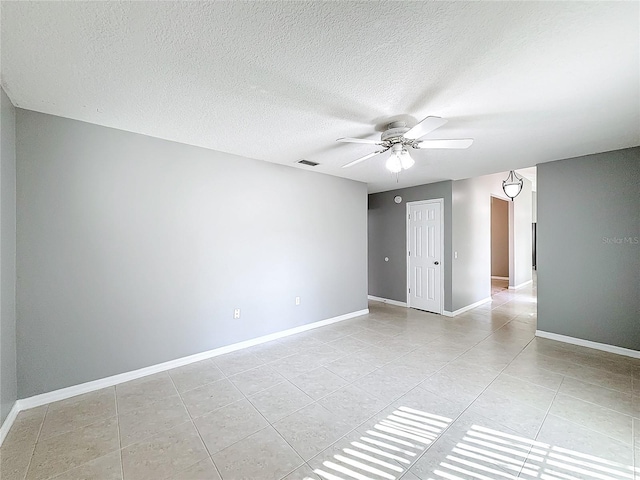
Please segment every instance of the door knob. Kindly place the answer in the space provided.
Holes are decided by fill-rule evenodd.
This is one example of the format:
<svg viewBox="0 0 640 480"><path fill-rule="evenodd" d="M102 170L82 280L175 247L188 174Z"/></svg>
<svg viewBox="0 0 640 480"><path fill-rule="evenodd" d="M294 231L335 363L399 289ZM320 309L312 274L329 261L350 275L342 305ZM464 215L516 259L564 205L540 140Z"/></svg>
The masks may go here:
<svg viewBox="0 0 640 480"><path fill-rule="evenodd" d="M439 261L435 261L434 264L435 265L439 265Z"/></svg>

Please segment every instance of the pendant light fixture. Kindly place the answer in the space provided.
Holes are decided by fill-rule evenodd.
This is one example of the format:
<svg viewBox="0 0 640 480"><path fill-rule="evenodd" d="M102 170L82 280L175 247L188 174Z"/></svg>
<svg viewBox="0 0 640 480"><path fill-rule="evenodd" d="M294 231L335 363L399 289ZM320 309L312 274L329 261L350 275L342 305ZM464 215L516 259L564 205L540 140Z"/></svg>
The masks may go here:
<svg viewBox="0 0 640 480"><path fill-rule="evenodd" d="M393 145L391 154L386 163L386 167L390 172L394 173L398 173L403 170L406 170L412 167L416 163L413 159L409 154L407 148L400 143Z"/></svg>
<svg viewBox="0 0 640 480"><path fill-rule="evenodd" d="M502 187L505 194L513 201L516 196L518 196L522 189L523 185L523 181L522 177L518 176L514 170L511 170L507 178L502 183Z"/></svg>

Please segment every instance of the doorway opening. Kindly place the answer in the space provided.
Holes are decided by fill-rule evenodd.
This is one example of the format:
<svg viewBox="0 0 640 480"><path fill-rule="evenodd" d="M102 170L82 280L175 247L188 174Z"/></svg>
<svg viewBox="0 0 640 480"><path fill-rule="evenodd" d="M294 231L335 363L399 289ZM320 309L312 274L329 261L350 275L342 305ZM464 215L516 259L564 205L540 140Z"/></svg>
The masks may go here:
<svg viewBox="0 0 640 480"><path fill-rule="evenodd" d="M491 295L492 297L498 293L509 288L510 268L510 240L509 217L509 202L495 196L491 196Z"/></svg>

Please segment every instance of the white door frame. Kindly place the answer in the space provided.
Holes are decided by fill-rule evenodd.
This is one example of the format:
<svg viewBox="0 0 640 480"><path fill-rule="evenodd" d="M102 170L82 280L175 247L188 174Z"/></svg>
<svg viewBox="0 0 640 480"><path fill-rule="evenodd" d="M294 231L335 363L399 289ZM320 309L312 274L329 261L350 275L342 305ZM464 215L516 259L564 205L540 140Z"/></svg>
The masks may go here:
<svg viewBox="0 0 640 480"><path fill-rule="evenodd" d="M410 288L410 258L409 254L410 242L410 206L439 203L440 211L440 250L442 259L440 261L440 295L441 299L440 304L440 312L435 312L441 314L442 314L444 309L444 268L445 264L444 245L444 199L442 198L409 202L406 203L406 246L405 250L406 260L406 303L408 308L411 308L409 288Z"/></svg>

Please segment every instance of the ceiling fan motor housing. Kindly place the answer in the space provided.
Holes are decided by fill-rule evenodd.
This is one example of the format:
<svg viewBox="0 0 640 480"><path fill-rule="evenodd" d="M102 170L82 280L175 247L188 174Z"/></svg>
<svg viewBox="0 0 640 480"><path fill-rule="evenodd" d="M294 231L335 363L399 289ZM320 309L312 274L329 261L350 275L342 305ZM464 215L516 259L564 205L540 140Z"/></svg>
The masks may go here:
<svg viewBox="0 0 640 480"><path fill-rule="evenodd" d="M393 122L388 125L388 129L381 134L381 140L390 144L399 143L404 143L403 140L405 140L403 136L410 129L406 127L406 122Z"/></svg>

